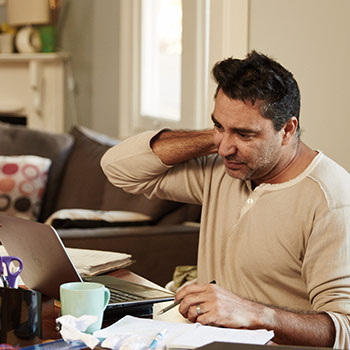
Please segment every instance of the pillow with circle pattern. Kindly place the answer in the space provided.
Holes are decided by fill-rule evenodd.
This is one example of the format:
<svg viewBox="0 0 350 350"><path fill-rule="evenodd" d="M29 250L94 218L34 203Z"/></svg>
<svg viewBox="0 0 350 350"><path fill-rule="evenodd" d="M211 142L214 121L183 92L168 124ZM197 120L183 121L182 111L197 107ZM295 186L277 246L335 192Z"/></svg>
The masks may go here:
<svg viewBox="0 0 350 350"><path fill-rule="evenodd" d="M0 212L8 215L21 217L32 220L37 220L40 213L42 200L43 196L45 192L48 173L51 163L51 159L30 155L24 155L22 156L0 156Z"/></svg>

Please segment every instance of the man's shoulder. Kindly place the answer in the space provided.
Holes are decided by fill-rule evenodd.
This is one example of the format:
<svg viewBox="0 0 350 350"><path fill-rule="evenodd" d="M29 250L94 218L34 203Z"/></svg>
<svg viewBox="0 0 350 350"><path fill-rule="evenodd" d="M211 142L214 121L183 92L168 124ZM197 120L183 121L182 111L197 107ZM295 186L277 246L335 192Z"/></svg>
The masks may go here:
<svg viewBox="0 0 350 350"><path fill-rule="evenodd" d="M345 185L350 185L349 181L350 179L350 173L344 168L339 164L324 154L322 152L320 155L320 159L319 161L313 170L312 173L316 176L326 180L335 179L343 180L345 181Z"/></svg>
<svg viewBox="0 0 350 350"><path fill-rule="evenodd" d="M346 205L350 205L350 176L349 172L336 162L330 158L323 154L320 154L320 158L317 164L310 173L309 177L318 183L321 189L324 193L327 199L329 206L334 207L342 206Z"/></svg>

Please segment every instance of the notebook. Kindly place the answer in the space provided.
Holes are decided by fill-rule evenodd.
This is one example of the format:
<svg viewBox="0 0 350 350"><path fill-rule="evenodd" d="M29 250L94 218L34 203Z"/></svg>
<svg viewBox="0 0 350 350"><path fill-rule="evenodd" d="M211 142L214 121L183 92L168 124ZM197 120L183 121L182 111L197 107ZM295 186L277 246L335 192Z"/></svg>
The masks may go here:
<svg viewBox="0 0 350 350"><path fill-rule="evenodd" d="M28 220L0 214L0 240L9 255L20 257L23 262L23 270L20 275L26 286L43 294L59 299L59 288L61 284L68 282L83 281L77 270L71 260L57 232L52 226ZM107 309L122 309L124 313L129 307L132 311L150 306L157 302L172 300L174 299L173 293L120 279L112 276L104 275L85 278L84 281L90 281L102 283L111 291L111 299ZM115 298L116 294L122 294L118 301Z"/></svg>

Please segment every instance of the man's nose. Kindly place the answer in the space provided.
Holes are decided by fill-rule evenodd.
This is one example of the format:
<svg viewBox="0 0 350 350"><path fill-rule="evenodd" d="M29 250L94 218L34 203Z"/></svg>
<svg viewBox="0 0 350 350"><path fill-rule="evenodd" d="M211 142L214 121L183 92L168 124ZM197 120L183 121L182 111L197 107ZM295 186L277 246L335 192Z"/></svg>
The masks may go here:
<svg viewBox="0 0 350 350"><path fill-rule="evenodd" d="M236 153L237 149L234 139L235 138L231 135L224 134L220 140L218 150L218 152L221 157L225 157Z"/></svg>

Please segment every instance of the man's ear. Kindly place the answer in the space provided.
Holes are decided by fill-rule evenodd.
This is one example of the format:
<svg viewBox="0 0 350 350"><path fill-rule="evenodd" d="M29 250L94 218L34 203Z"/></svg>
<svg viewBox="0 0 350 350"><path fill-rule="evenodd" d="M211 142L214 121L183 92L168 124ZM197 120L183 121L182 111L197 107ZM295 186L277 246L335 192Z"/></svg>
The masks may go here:
<svg viewBox="0 0 350 350"><path fill-rule="evenodd" d="M298 122L297 118L293 116L286 122L282 129L282 138L283 136L282 144L285 145L289 143L290 141L296 137Z"/></svg>

